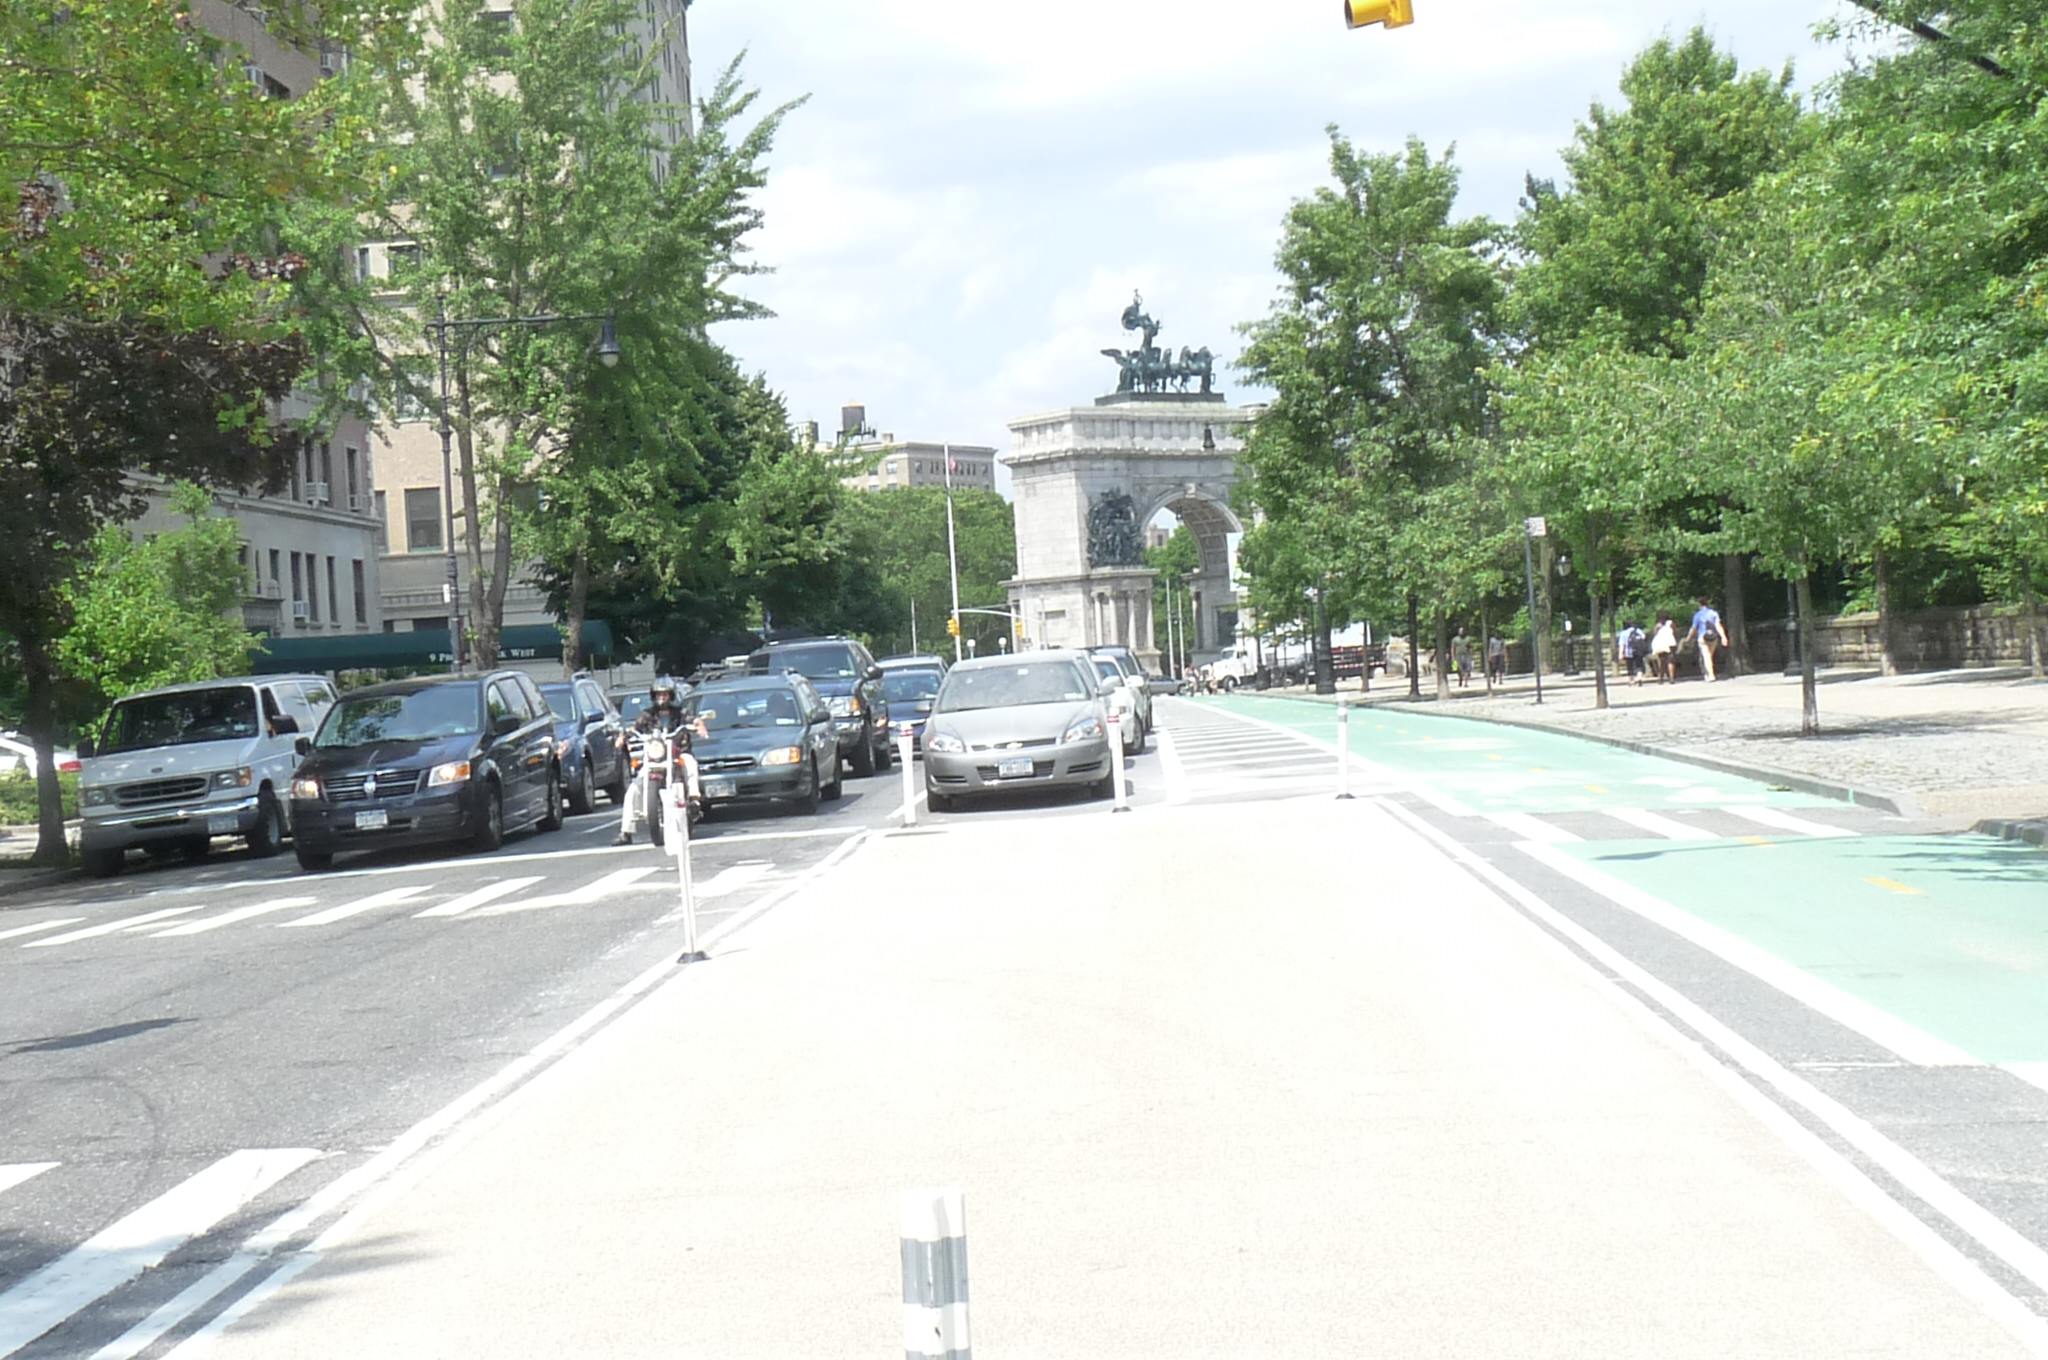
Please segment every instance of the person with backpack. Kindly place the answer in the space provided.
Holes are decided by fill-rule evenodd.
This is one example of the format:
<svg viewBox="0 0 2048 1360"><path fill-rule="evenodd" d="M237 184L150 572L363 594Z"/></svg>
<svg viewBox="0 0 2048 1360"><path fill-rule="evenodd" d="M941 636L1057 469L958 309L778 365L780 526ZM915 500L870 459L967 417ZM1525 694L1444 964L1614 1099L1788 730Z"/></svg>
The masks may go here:
<svg viewBox="0 0 2048 1360"><path fill-rule="evenodd" d="M1649 646L1649 636L1638 622L1630 621L1625 626L1620 641L1620 646L1630 684L1639 687L1642 683Z"/></svg>
<svg viewBox="0 0 2048 1360"><path fill-rule="evenodd" d="M1718 651L1729 644L1729 638L1720 615L1711 605L1709 597L1703 595L1698 598L1698 609L1693 617L1686 639L1696 642L1699 652L1703 678L1708 684L1716 681L1715 662Z"/></svg>

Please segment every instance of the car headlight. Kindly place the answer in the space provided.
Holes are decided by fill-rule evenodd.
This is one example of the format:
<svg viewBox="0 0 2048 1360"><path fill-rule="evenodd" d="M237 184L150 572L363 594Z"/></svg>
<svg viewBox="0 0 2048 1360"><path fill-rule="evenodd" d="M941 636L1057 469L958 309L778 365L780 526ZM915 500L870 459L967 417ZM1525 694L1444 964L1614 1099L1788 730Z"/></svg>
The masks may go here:
<svg viewBox="0 0 2048 1360"><path fill-rule="evenodd" d="M928 729L923 739L923 743L927 751L942 754L966 753L966 745L960 738L943 732L934 732Z"/></svg>
<svg viewBox="0 0 2048 1360"><path fill-rule="evenodd" d="M761 755L760 762L763 766L784 766L798 764L803 760L803 753L801 748L793 746L769 750Z"/></svg>
<svg viewBox="0 0 2048 1360"><path fill-rule="evenodd" d="M81 803L86 806L101 806L109 804L112 800L111 792L108 788L101 786L83 788L80 793Z"/></svg>
<svg viewBox="0 0 2048 1360"><path fill-rule="evenodd" d="M557 748L557 753L559 757L566 759L570 753L573 743L566 739L558 739L556 744Z"/></svg>
<svg viewBox="0 0 2048 1360"><path fill-rule="evenodd" d="M296 799L316 801L322 797L322 789L320 781L316 778L302 777L293 779L291 786L291 796Z"/></svg>
<svg viewBox="0 0 2048 1360"><path fill-rule="evenodd" d="M1065 744L1099 738L1105 735L1103 724L1099 719L1091 715L1075 722L1068 727L1061 737L1061 742Z"/></svg>
<svg viewBox="0 0 2048 1360"><path fill-rule="evenodd" d="M471 778L471 764L467 761L445 763L434 767L430 772L427 783L428 789L462 784Z"/></svg>
<svg viewBox="0 0 2048 1360"><path fill-rule="evenodd" d="M253 770L249 766L236 769L217 772L212 778L212 786L216 789L247 788L253 783Z"/></svg>

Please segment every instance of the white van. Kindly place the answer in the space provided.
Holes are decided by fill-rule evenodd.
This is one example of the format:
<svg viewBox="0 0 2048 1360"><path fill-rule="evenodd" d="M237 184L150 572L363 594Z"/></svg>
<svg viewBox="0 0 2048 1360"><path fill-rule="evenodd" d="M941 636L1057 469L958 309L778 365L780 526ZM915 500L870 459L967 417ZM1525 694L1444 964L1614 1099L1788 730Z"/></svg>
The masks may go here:
<svg viewBox="0 0 2048 1360"><path fill-rule="evenodd" d="M195 858L205 855L214 836L244 836L253 855L275 854L288 830L290 780L299 760L294 741L315 731L337 697L329 680L312 674L232 678L168 687L122 698L110 711L97 741L80 740L81 858L88 873L100 878L118 874L130 847L155 855L179 853Z"/></svg>

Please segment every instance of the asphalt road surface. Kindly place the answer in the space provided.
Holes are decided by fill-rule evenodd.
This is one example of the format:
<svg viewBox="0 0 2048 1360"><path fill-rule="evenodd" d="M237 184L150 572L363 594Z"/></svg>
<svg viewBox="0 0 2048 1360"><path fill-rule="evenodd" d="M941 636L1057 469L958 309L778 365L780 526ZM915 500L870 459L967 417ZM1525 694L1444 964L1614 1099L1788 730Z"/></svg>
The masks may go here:
<svg viewBox="0 0 2048 1360"><path fill-rule="evenodd" d="M1666 1175L1683 1188L1767 1158L1748 1138L1795 1149L1867 1234L1812 1269L1815 1297L1779 1299L1784 1335L1736 1324L1642 1353L1766 1354L1789 1338L1872 1354L2019 1354L2048 1338L2048 955L2037 920L2048 897L2048 854L1971 837L1940 837L1886 815L1564 738L1403 712L1355 712L1341 772L1332 710L1249 698L1158 701L1161 730L1128 768L1133 816L1074 795L1017 795L901 831L898 773L849 782L847 799L818 813L714 821L692 843L702 942L746 954L765 925L824 950L924 958L857 887L884 853L912 902L947 915L982 896L964 862L1010 881L1068 836L1083 858L1111 825L1138 826L1174 906L1240 904L1247 927L1319 897L1289 955L1256 979L1284 1011L1286 967L1319 987L1353 920L1434 921L1454 909L1479 973L1504 966L1483 930L1533 928L1715 1077L1745 1133L1701 1134ZM300 1248L432 1175L438 1149L459 1165L490 1166L451 1137L487 1125L507 1097L669 988L683 936L675 861L650 847L609 848L617 817L602 812L484 856L389 855L316 876L234 854L0 901L0 1357L183 1358L211 1339L246 1355L356 1355L367 1320L404 1306L371 1291L356 1301L368 1313L261 1333L262 1302ZM1217 1090L1263 1090L1262 1155L1329 1138L1369 1161L1381 1114L1272 1078L1285 1054L1239 1052L1226 1036L1210 1076ZM773 1303L663 1316L661 1304L592 1300L637 1315L685 1354L780 1354L747 1331ZM1065 1079L1098 1083L1120 1047L1156 1039L1154 1020L1126 1011L1105 1027L1069 1030L1034 1089L1058 1109ZM503 1300L435 1354L565 1354L563 1338ZM800 1019L740 1074L735 1109L808 1060ZM1198 982L1202 967L1159 939L1095 985L1136 991L1155 956ZM350 1262L350 1276L446 1287L427 1262L398 1254ZM1000 960L1029 953L1010 913L954 923ZM1820 1299L1867 1285L1916 1303L1894 1318L1865 1298L1858 1334ZM989 1004L1022 1008L1034 971L983 960ZM1284 1346L1213 1324L1180 1353L1248 1354ZM1562 1333L1566 1354L1619 1353L1658 1330ZM1413 1028L1439 998L1389 993L1369 1027ZM1569 1084L1530 1117L1533 1144L1571 1127ZM1173 1312L1174 1274L1155 1282L1154 1339L1218 1303ZM821 974L749 1001L801 1017ZM1304 875L1294 890L1255 867L1266 845ZM1632 1229L1586 1197L1573 1209L1624 1240ZM1063 911L1103 905L1049 881ZM1055 1169L1022 1196L1057 1198ZM1171 1227L1184 1251L1212 1225ZM438 1220L458 1234L466 1210L442 1204ZM1254 846L1222 840L1232 826L1257 829ZM877 910L859 944L835 937ZM1019 1247L1010 1273L1022 1280L1037 1266ZM1051 1335L1038 1353L1080 1354ZM1282 1120L1295 1099L1314 1119Z"/></svg>

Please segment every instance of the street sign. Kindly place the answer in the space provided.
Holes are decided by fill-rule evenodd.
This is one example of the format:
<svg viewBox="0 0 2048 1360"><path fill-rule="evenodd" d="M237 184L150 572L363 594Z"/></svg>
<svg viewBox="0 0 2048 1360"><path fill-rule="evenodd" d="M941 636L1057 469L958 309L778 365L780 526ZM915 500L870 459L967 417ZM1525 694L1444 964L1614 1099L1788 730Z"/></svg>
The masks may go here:
<svg viewBox="0 0 2048 1360"><path fill-rule="evenodd" d="M1536 516L1525 519L1525 531L1530 538L1542 538L1547 537L1547 523L1545 518L1541 516Z"/></svg>

